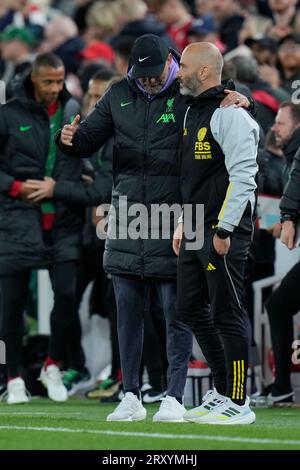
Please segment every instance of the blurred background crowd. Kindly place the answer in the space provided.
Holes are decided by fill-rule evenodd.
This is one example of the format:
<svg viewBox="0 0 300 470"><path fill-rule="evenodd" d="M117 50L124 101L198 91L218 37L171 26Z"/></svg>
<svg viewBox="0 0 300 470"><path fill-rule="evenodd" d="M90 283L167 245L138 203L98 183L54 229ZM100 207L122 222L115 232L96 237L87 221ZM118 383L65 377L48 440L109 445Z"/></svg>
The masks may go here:
<svg viewBox="0 0 300 470"><path fill-rule="evenodd" d="M135 39L142 34L151 33L164 37L168 44L181 52L185 46L194 41L209 41L215 43L222 52L228 65L227 72L235 79L248 86L256 99L262 104L264 112L263 120L264 128L268 129L281 101L290 97L295 90L291 87L294 81L300 79L300 15L296 0L196 0L185 1L177 0L73 0L0 0L1 54L0 79L8 84L28 67L36 54L51 51L60 56L66 66L68 90L81 100L86 91L89 77L100 67L114 68L121 76L126 74L131 47Z"/></svg>
<svg viewBox="0 0 300 470"><path fill-rule="evenodd" d="M256 104L256 118L261 128L261 140L258 158L260 170L258 180L259 192L281 198L293 159L300 143L300 11L296 0L53 0L0 0L0 79L6 85L6 97L1 97L2 102L13 96L19 82L30 69L32 62L39 53L53 52L62 59L66 70L66 84L68 91L78 100L84 117L104 92L113 77L120 78L126 76L132 46L136 38L144 34L152 33L164 38L168 46L181 52L191 42L206 41L214 43L222 52L225 62L223 73L223 80L233 80L238 91L252 97ZM251 286L253 281L274 274L275 252L275 239L278 234L278 225L274 224L266 230L256 230L248 274L247 305L250 318L253 312L253 294ZM157 340L150 312L146 327L145 361L152 376L153 401L162 397L165 388L167 363L164 351L164 336L160 306L154 303L152 318L156 317L161 337ZM92 396L101 397L114 394L121 379L119 368L113 297L113 293L106 304L111 306L110 312L100 312L111 319L113 354L113 369L104 386L93 391ZM106 279L99 277L92 292L91 313L101 310L98 297L107 295ZM85 252L86 272L96 272L94 250ZM32 277L32 305L27 309L34 310L36 288ZM81 294L93 276L83 276ZM86 246L95 248L95 242L93 238ZM72 372L68 380L75 382ZM153 348L153 341L157 341L157 348Z"/></svg>

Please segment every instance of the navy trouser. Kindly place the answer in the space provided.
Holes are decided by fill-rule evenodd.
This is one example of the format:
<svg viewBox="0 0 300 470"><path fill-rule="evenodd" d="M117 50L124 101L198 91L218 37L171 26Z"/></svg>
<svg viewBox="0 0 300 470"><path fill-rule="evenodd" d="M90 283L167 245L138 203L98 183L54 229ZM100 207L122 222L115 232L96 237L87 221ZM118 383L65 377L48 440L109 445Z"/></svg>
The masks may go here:
<svg viewBox="0 0 300 470"><path fill-rule="evenodd" d="M49 347L49 356L53 359L59 361L63 359L65 354L66 340L68 336L68 342L71 348L74 341L75 345L80 344L80 338L75 335L81 328L72 329L79 319L76 307L77 261L68 261L63 263L59 263L51 267L49 271L54 295L54 304L50 319L51 325L51 333ZM23 313L25 308L28 295L30 276L30 271L1 279L0 284L0 339L3 339L6 345L6 355L8 375L12 377L19 375L22 361L22 339L24 331Z"/></svg>
<svg viewBox="0 0 300 470"><path fill-rule="evenodd" d="M116 276L112 277L117 305L118 323L118 332L124 391L139 389L139 373L143 348L144 324L144 314L149 298L150 287L155 288L159 294L166 321L168 369L168 385L167 394L174 397L182 398L186 381L188 362L190 358L192 349L192 334L186 325L176 319L176 280L166 280L152 281Z"/></svg>
<svg viewBox="0 0 300 470"><path fill-rule="evenodd" d="M240 404L245 401L248 354L246 322L246 313L243 306L244 288L244 269L250 244L250 238L244 239L233 236L230 249L226 256L219 256L212 244L213 232L209 232L205 235L203 247L199 250L191 251L187 250L185 240L182 241L178 264L178 315L192 330L212 372L213 380L218 392L229 397L234 401Z"/></svg>

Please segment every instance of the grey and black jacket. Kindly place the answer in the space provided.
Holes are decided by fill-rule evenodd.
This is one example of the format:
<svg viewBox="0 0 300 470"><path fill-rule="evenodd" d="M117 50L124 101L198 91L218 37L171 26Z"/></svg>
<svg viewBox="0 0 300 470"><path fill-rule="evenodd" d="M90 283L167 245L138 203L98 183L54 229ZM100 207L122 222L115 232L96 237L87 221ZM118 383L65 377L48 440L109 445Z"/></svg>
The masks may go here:
<svg viewBox="0 0 300 470"><path fill-rule="evenodd" d="M255 194L256 186L255 179L258 168L256 160L259 137L259 126L251 116L244 109L226 108L219 108L220 103L224 97L224 86L220 85L206 91L196 98L192 100L185 117L184 124L182 155L182 170L181 187L184 204L204 204L204 224L207 229L218 226L228 231L238 233L242 236L251 234L253 230L253 216L256 198Z"/></svg>

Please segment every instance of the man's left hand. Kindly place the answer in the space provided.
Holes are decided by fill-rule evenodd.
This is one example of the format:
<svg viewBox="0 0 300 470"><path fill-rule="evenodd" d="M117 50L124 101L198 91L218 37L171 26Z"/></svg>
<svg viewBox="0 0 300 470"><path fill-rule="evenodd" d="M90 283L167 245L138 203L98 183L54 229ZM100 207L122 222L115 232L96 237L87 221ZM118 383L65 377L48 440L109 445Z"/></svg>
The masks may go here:
<svg viewBox="0 0 300 470"><path fill-rule="evenodd" d="M250 106L250 102L247 97L242 94L232 90L225 89L224 91L227 95L222 101L220 105L221 108L225 108L233 105L237 108L242 107L246 109Z"/></svg>
<svg viewBox="0 0 300 470"><path fill-rule="evenodd" d="M35 191L28 196L28 200L30 200L34 202L38 202L44 199L49 199L53 197L55 185L56 185L56 181L52 178L48 177L45 177L43 181L39 180L27 180L26 182L28 186L34 190Z"/></svg>
<svg viewBox="0 0 300 470"><path fill-rule="evenodd" d="M295 225L292 221L286 221L282 223L281 240L284 245L286 245L289 250L291 250L295 248L295 236L296 232Z"/></svg>
<svg viewBox="0 0 300 470"><path fill-rule="evenodd" d="M228 252L230 248L231 242L230 237L223 239L220 238L215 234L213 238L213 245L216 252L221 256L225 256Z"/></svg>

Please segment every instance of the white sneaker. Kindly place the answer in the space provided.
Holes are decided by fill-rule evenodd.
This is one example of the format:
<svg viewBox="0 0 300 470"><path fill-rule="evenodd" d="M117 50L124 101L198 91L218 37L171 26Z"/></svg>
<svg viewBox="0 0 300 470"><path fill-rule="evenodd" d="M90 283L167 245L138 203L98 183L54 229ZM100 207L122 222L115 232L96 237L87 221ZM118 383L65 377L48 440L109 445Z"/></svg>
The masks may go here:
<svg viewBox="0 0 300 470"><path fill-rule="evenodd" d="M230 398L226 397L225 401L202 418L201 423L210 424L231 425L235 425L251 424L255 422L256 417L254 412L249 407L250 400L248 396L244 405L238 405L233 402Z"/></svg>
<svg viewBox="0 0 300 470"><path fill-rule="evenodd" d="M276 396L271 393L268 394L267 398L267 402L268 406L272 406L277 404L281 404L290 405L294 403L294 401L295 393L292 391L285 394L279 395Z"/></svg>
<svg viewBox="0 0 300 470"><path fill-rule="evenodd" d="M106 421L140 421L146 419L147 412L138 398L131 392L126 392L122 400L119 404L114 411L107 416Z"/></svg>
<svg viewBox="0 0 300 470"><path fill-rule="evenodd" d="M156 402L160 402L165 396L166 398L166 393L165 391L159 392L161 391L156 391L151 388L151 389L142 395L142 402L145 404L151 404Z"/></svg>
<svg viewBox="0 0 300 470"><path fill-rule="evenodd" d="M176 398L167 395L164 399L163 397L161 403L159 410L153 417L153 422L184 422L183 416L187 412L184 406L178 402Z"/></svg>
<svg viewBox="0 0 300 470"><path fill-rule="evenodd" d="M43 366L40 375L40 380L48 391L48 397L53 400L58 402L62 402L67 401L68 397L68 393L66 388L63 384L61 373L59 369L56 365L50 365L45 369Z"/></svg>
<svg viewBox="0 0 300 470"><path fill-rule="evenodd" d="M184 416L184 420L194 422L201 422L206 415L213 410L218 406L223 403L226 397L218 393L215 388L212 390L208 390L208 392L203 396L201 405L186 412Z"/></svg>
<svg viewBox="0 0 300 470"><path fill-rule="evenodd" d="M26 393L26 389L24 381L22 378L18 377L9 381L7 387L7 395L8 393L7 402L9 404L17 404L28 403L29 399Z"/></svg>

